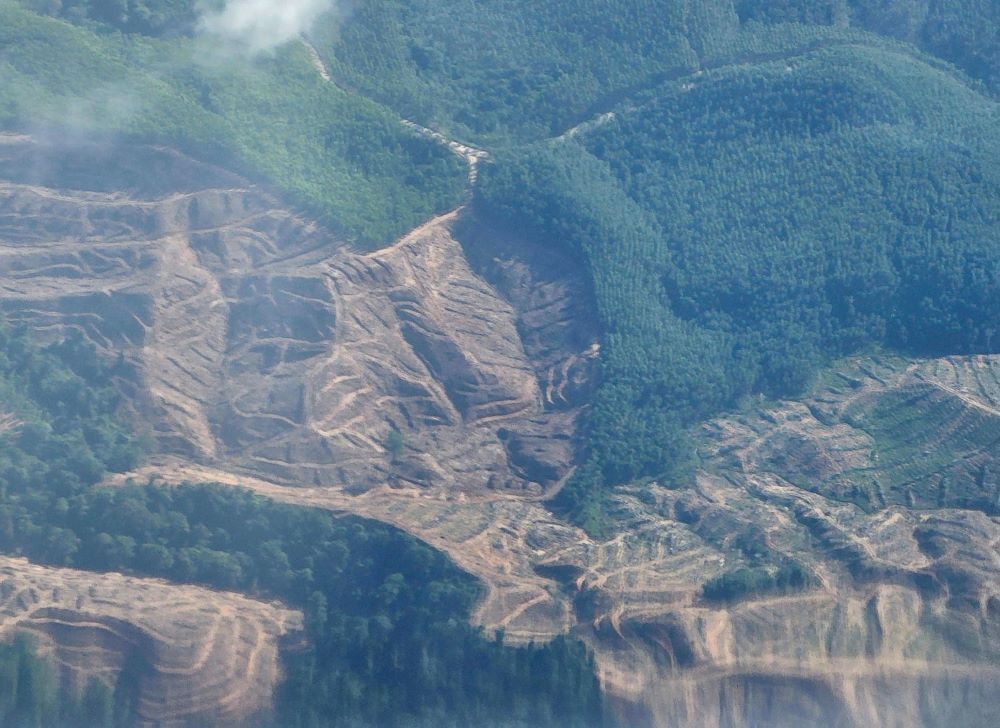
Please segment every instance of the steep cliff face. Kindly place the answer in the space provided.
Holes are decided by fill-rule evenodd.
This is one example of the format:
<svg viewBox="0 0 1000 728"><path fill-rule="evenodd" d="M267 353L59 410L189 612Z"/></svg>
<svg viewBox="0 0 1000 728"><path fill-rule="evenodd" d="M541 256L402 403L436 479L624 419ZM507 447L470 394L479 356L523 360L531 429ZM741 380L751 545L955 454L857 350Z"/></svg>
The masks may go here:
<svg viewBox="0 0 1000 728"><path fill-rule="evenodd" d="M625 486L612 498L615 537L600 542L557 518L541 504L573 469L580 421L601 355L588 291L571 260L490 230L459 212L431 221L385 250L363 256L237 177L161 149L130 149L98 183L87 174L87 157L49 150L29 139L5 137L1 146L0 306L8 315L54 334L75 327L110 355L123 355L135 374L121 384L154 436L153 460L137 475L236 483L278 500L368 516L392 523L442 549L487 586L474 620L515 640L544 639L569 631L593 645L606 688L634 725L986 725L1000 720L993 694L1000 681L1000 525L996 517L1000 445L1000 357L970 357L917 362L873 356L841 364L804 400L765 405L705 424L698 438L700 468L692 482ZM768 569L790 560L800 565L810 585L790 593L749 594L729 602L706 601L704 583L741 567Z"/></svg>

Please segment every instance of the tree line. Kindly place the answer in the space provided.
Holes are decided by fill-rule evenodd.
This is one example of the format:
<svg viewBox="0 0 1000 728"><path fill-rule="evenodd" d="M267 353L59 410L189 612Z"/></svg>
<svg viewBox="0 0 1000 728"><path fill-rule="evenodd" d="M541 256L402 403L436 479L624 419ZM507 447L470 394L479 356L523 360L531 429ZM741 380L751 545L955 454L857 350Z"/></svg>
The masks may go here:
<svg viewBox="0 0 1000 728"><path fill-rule="evenodd" d="M638 107L573 140L561 140L502 157L483 171L475 205L494 224L527 232L540 245L565 245L580 257L592 282L603 335L601 383L589 419L589 460L560 495L559 504L592 530L601 524L601 493L610 485L646 476L670 480L691 461L686 428L756 392L776 398L804 392L818 368L835 357L881 345L927 355L996 351L1000 309L1000 248L998 216L997 136L989 131L996 104L946 73L896 49L829 48L794 61L716 71L695 82L671 82L646 94Z"/></svg>
<svg viewBox="0 0 1000 728"><path fill-rule="evenodd" d="M581 643L564 637L539 645L507 646L501 634L487 636L467 621L481 586L437 551L392 527L358 518L337 518L323 511L274 503L241 490L210 484L171 486L148 483L108 489L97 485L107 470L123 471L137 464L141 445L117 417L120 404L114 378L130 376L123 362L108 364L78 334L40 348L25 328L0 330L0 391L12 426L0 434L0 551L26 556L35 562L95 571L123 571L283 600L305 611L308 648L283 652L286 676L277 693L276 715L258 720L278 726L608 726L592 657ZM15 643L10 670L0 649L0 715L20 716L8 726L75 725L122 728L135 724L134 709L146 656L132 654L116 685L93 684L80 696L54 691L51 680L26 643ZM5 675L29 675L10 683Z"/></svg>
<svg viewBox="0 0 1000 728"><path fill-rule="evenodd" d="M0 79L0 129L29 132L44 138L92 139L112 145L117 141L169 145L202 160L218 164L278 192L289 206L327 224L328 228L364 248L386 245L425 220L460 204L466 181L465 165L447 149L404 128L395 114L360 96L342 90L320 78L301 42L293 42L254 61L211 60L202 39L179 36L164 38L120 31L99 18L78 26L25 9L14 2L0 3L0 59L5 67ZM167 13L170 4L127 2L128 9L143 6Z"/></svg>

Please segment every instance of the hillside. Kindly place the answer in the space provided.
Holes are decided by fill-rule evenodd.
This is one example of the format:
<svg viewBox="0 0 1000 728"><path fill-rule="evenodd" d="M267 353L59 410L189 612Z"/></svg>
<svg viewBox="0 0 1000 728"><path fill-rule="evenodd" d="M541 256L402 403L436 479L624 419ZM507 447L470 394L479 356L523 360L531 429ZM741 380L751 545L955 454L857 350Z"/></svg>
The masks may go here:
<svg viewBox="0 0 1000 728"><path fill-rule="evenodd" d="M0 101L0 124L4 129L30 132L43 139L73 139L106 145L120 139L173 146L240 171L320 217L362 247L385 244L428 217L457 205L463 191L463 167L450 153L399 125L393 114L363 98L347 94L316 76L304 46L294 43L249 65L205 38L158 38L102 32L100 28L80 27L27 12L11 0L0 3L0 65L4 70L4 93Z"/></svg>
<svg viewBox="0 0 1000 728"><path fill-rule="evenodd" d="M4 615L4 637L16 632L34 635L41 654L52 658L69 684L64 689L82 691L90 680L98 680L109 692L129 692L138 725L185 726L193 722L233 724L268 714L271 696L279 680L278 643L283 636L301 629L302 615L277 605L255 601L241 596L153 580L32 565L23 559L0 558L0 607Z"/></svg>
<svg viewBox="0 0 1000 728"><path fill-rule="evenodd" d="M865 0L699 0L695 1L639 0L548 2L457 0L403 0L361 5L343 19L320 22L311 34L341 85L358 90L421 123L481 142L529 141L557 135L643 89L680 76L752 56L783 55L795 48L867 38L865 31L908 42L959 66L996 92L1000 81L1000 18L995 4L981 0L906 3Z"/></svg>
<svg viewBox="0 0 1000 728"><path fill-rule="evenodd" d="M158 339L171 307L193 296L213 296L220 248L203 248L199 227L174 211L177 200L107 199L98 192L29 190L13 181L6 186L11 199L37 199L34 206L19 204L26 234L43 221L71 241L94 215L55 214L66 203L94 211L115 204L114 220L127 220L122 204L182 226L172 234L191 245L198 276L185 275L187 296L158 296L173 289L134 230L96 250L149 263L130 274L119 265L104 268L105 291L81 295L73 288L98 279L97 270L44 262L66 247L8 237L6 311L34 328L74 328L110 351L121 351L133 369L132 405L153 430L152 462L135 476L239 484L278 501L355 513L391 523L443 550L487 587L473 617L489 631L502 627L510 641L547 639L568 630L593 647L606 689L626 715L659 724L668 716L689 715L721 697L728 712L793 710L789 715L848 715L857 723L899 708L915 685L929 697L914 716L935 724L957 709L948 694L984 695L996 660L978 634L995 628L992 604L997 592L996 520L955 506L993 510L997 496L995 357L909 361L891 357L848 361L825 373L809 398L714 421L693 434L700 465L691 481L630 486L610 496L607 510L613 537L595 540L545 510L544 455L557 468L572 465L572 450L552 450L552 434L516 448L518 427L568 417L587 392L588 357L599 356L585 325L587 289L557 249L541 253L513 236L491 231L473 218L445 220L386 252L365 257L336 246L320 264L306 234L283 233L268 244L267 231L304 229L264 197L242 212L238 226L210 225L269 250L287 240L302 240L304 251L279 253L279 258L316 265L324 282L343 269L343 284L311 284L335 302L365 281L366 301L375 306L378 276L400 275L388 289L411 312L399 319L372 317L364 329L383 363L391 350L438 393L404 399L390 388L381 407L360 409L355 429L393 414L389 405L406 400L413 414L432 401L461 415L390 420L404 435L402 452L390 452L388 422L375 429L356 477L337 478L343 459L305 461L293 454L318 433L308 424L284 430L283 460L255 460L212 433L234 431L233 409L205 407L201 392L226 393L250 371L260 371L260 349L232 342L220 347L231 364L210 366L202 338ZM486 395L488 376L472 387L461 361L485 363L476 342L494 342L504 319L532 396L517 408L474 410L473 403L510 402L508 393L463 403L448 392ZM438 297L451 286L493 297L466 324L415 339L416 349L395 329L437 311L467 310ZM86 302L115 300L116 285L133 294L147 316L131 340L91 324ZM893 609L891 622L910 631L884 638L871 669L889 682L843 682L867 655L872 609ZM319 295L264 298L307 346ZM358 339L340 334L360 325L356 306L352 317L336 316L312 367L360 350ZM816 633L834 635L804 655L796 644L782 663L776 636L808 616ZM495 442L495 471L471 468L459 453L474 438ZM751 586L735 605L704 602L701 590L711 582ZM166 355L178 363L206 361L195 377L171 376L177 391L160 384ZM222 300L205 308L226 313L223 335L260 340ZM456 465L420 479L408 475L409 462L443 462L452 441ZM792 559L807 577L784 586L767 579ZM395 260L431 261L445 250L456 251L447 269L411 264L394 274ZM278 359L273 370L310 392L307 375ZM379 387L399 386L401 375L381 367L366 376ZM550 346L558 341L576 342L565 365ZM241 258L229 256L224 279L237 276ZM211 201L220 191L192 191L184 195ZM490 488L490 472L517 479ZM963 702L989 716L990 700ZM694 686L682 693L663 693L663 684ZM782 625L769 632L751 626L761 619ZM531 323L556 321L564 328L533 329ZM175 155L170 163L184 171L191 162ZM736 697L755 685L751 705ZM745 567L754 578L725 576ZM923 432L901 423L930 422ZM721 632L701 633L715 619ZM452 234L467 244L467 260ZM199 215L216 209L200 201ZM507 319L482 316L492 308ZM706 725L726 718L707 714ZM332 431L327 448L341 440Z"/></svg>
<svg viewBox="0 0 1000 728"><path fill-rule="evenodd" d="M81 599L59 606L59 621L50 633L26 619L13 622L7 634L16 642L0 649L0 661L33 676L0 713L24 725L98 728L127 725L184 724L190 719L211 725L233 725L253 714L260 725L312 724L333 719L380 725L428 725L482 723L503 703L510 725L589 725L601 717L603 701L590 656L580 641L560 638L538 645L506 646L498 633L491 640L467 622L480 588L442 555L395 529L368 521L331 516L321 510L287 506L223 485L159 486L157 473L136 482L127 475L110 488L98 483L109 471L121 473L135 463L139 446L152 447L154 457L174 450L177 441L124 431L118 419L128 417L119 388L132 393L133 421L156 422L164 410L141 410L145 401L162 402L160 394L141 391L147 372L133 365L133 352L121 350L111 367L95 354L92 328L67 325L66 335L45 346L34 341L23 308L14 331L0 330L4 351L0 373L5 408L0 446L0 549L44 564L73 567L80 580L110 571L235 591L292 605L305 613L271 669L259 700L231 705L221 687L203 694L170 680L175 671L157 642L137 637L114 647L108 676L58 661L54 679L22 636L43 634L38 654L49 657L80 652L80 631L61 627L77 623L102 634L124 618L117 602L91 604ZM210 631L192 637L193 648L214 630L205 614L190 621L190 626ZM168 689L171 697L150 708L139 695ZM244 669L254 679L254 665L242 666L242 652L218 669ZM379 458L395 462L389 439ZM172 425L182 431L190 419ZM54 301L73 307L72 298Z"/></svg>
<svg viewBox="0 0 1000 728"><path fill-rule="evenodd" d="M505 255L526 271L517 284L519 300L508 302L476 274L461 252L454 215L442 217L376 254L358 254L325 228L290 211L242 179L158 148L138 147L117 157L125 168L157 164L159 189L96 190L109 176L77 178L74 191L15 181L0 185L6 210L4 308L10 317L42 330L56 324L77 330L88 339L122 354L136 380L132 400L159 449L212 462L236 463L248 473L264 474L289 483L331 483L358 488L387 480L535 491L562 478L572 458L576 416L588 386L595 339L572 296L581 283L565 276L559 257L546 258L537 272L518 262L516 247ZM85 167L87 150L53 149L27 139L7 137L0 151L9 164L57 155L66 166ZM391 453L385 444L393 430L405 436L401 452Z"/></svg>
<svg viewBox="0 0 1000 728"><path fill-rule="evenodd" d="M0 612L0 718L28 727L199 725L564 728L868 725L985 726L1000 722L1000 337L1000 123L996 2L633 0L530 3L519 0L264 1L0 0Z"/></svg>
<svg viewBox="0 0 1000 728"><path fill-rule="evenodd" d="M861 45L841 45L794 54L773 62L728 66L673 81L647 91L572 136L526 149L485 169L476 205L492 224L520 229L540 244L557 245L585 258L606 342L602 352L603 385L598 392L590 425L592 466L563 499L577 518L594 523L600 507L596 489L642 476L663 475L686 458L685 428L754 392L779 397L800 392L828 359L882 344L925 355L992 351L998 311L1000 189L992 160L998 159L997 105L953 76L907 53Z"/></svg>
<svg viewBox="0 0 1000 728"><path fill-rule="evenodd" d="M998 678L997 604L1000 599L999 523L980 511L954 508L970 502L995 506L998 420L991 375L999 364L995 357L912 361L881 357L846 360L824 373L823 382L803 400L778 402L706 423L695 435L701 464L688 482L669 485L653 482L617 489L608 506L615 536L597 539L556 519L536 501L491 493L457 494L451 489L377 488L356 496L335 487L293 488L178 462L151 465L136 475L155 474L170 481L209 480L239 484L275 500L359 514L396 525L440 549L488 587L473 616L489 630L502 628L510 641L544 640L569 631L594 649L598 670L614 710L630 725L727 725L750 718L762 724L925 725L992 723L997 717L991 689ZM953 413L948 421L906 440L905 479L899 476L900 445L884 441L874 423L888 403L908 401L912 418L930 420L940 408ZM822 483L803 488L802 472ZM782 570L802 576L781 582ZM946 478L951 484L942 495L938 484ZM853 496L865 507L843 502Z"/></svg>

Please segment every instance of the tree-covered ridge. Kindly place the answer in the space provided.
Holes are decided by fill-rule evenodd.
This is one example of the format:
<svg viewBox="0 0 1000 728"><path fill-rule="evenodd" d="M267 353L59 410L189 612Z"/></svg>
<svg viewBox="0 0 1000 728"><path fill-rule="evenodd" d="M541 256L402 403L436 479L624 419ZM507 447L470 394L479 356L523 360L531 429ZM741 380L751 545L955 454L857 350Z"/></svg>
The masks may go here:
<svg viewBox="0 0 1000 728"><path fill-rule="evenodd" d="M361 4L345 19L323 21L313 33L337 80L423 123L483 142L531 141L556 135L608 105L662 79L763 53L782 53L822 38L830 42L855 38L864 31L904 41L954 63L996 90L1000 81L1000 19L996 3L985 0L893 2L877 0L582 0L537 3L523 0L396 0Z"/></svg>
<svg viewBox="0 0 1000 728"><path fill-rule="evenodd" d="M906 2L895 0L736 0L735 7L742 22L782 23L791 22L837 25L849 24L909 42L962 68L973 77L981 80L995 92L1000 91L1000 5L990 0L925 0L921 2Z"/></svg>
<svg viewBox="0 0 1000 728"><path fill-rule="evenodd" d="M828 357L883 344L925 353L970 352L994 350L1000 314L1000 250L997 106L953 76L899 51L852 47L820 50L794 60L721 70L666 85L645 95L645 102L572 139L539 146L484 170L478 205L492 220L534 231L539 243L568 245L585 256L607 340L602 351L603 380L591 417L591 460L561 497L579 514L596 511L593 493L603 484L663 474L685 459L683 428L755 391L780 396L799 392Z"/></svg>
<svg viewBox="0 0 1000 728"><path fill-rule="evenodd" d="M512 133L521 138L540 138L559 133L587 111L590 105L607 93L642 81L657 71L692 68L709 37L734 32L738 23L728 0L702 0L694 2L576 0L572 2L525 2L521 0L395 0L361 4L341 27L326 23L314 31L316 42L329 61L334 74L345 83L418 120L480 138L503 137Z"/></svg>
<svg viewBox="0 0 1000 728"><path fill-rule="evenodd" d="M84 139L119 137L172 145L206 160L217 162L273 186L297 204L365 246L385 244L437 213L459 204L465 180L464 165L447 150L406 130L394 115L364 98L343 92L320 78L301 44L292 43L270 56L251 61L218 56L203 39L175 38L165 40L111 32L96 32L27 11L9 0L0 3L0 128Z"/></svg>
<svg viewBox="0 0 1000 728"><path fill-rule="evenodd" d="M95 571L122 571L281 599L305 610L310 647L286 654L287 678L280 688L275 726L603 726L602 698L591 657L580 642L560 638L547 645L511 647L489 639L467 622L480 585L438 552L391 527L356 518L338 519L323 511L278 504L232 488L210 485L97 487L106 472L134 467L139 452L133 434L118 422L119 399L113 378L129 375L122 363L110 368L97 357L94 348L75 336L43 348L33 344L27 331L0 329L0 401L4 402L0 442L0 550L43 563ZM82 697L58 693L50 674L23 643L0 649L0 716L16 726L76 726L125 728L135 723L133 703L143 655L132 655L114 691L95 683Z"/></svg>

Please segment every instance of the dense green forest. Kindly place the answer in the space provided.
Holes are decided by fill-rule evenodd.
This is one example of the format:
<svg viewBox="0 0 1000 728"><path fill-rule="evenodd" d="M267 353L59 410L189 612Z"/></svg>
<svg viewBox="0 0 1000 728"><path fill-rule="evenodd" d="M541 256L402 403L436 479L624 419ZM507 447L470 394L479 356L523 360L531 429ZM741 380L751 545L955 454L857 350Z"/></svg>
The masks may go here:
<svg viewBox="0 0 1000 728"><path fill-rule="evenodd" d="M736 0L736 9L742 22L783 23L792 22L828 25L852 25L912 43L962 68L973 77L981 80L995 92L1000 91L1000 4L989 0L928 0L921 2L906 2L879 0Z"/></svg>
<svg viewBox="0 0 1000 728"><path fill-rule="evenodd" d="M548 2L457 0L408 0L401 2L363 3L341 28L322 24L313 32L318 46L328 59L333 73L346 85L357 89L417 120L477 138L501 138L512 132L522 138L541 138L562 132L604 95L642 81L656 72L694 68L704 36L735 31L737 23L728 0L706 0L696 3L639 0L611 3L601 0L583 0Z"/></svg>
<svg viewBox="0 0 1000 728"><path fill-rule="evenodd" d="M752 392L779 397L802 392L819 366L832 357L882 344L927 355L995 351L1000 314L1000 138L996 133L998 105L951 74L899 50L856 46L820 49L791 61L722 69L646 91L613 118L570 139L541 144L500 159L484 171L477 199L478 209L495 224L527 231L539 244L562 245L581 253L592 281L605 338L602 380L590 421L590 460L561 496L563 505L594 529L600 522L601 487L645 476L662 477L686 462L685 428Z"/></svg>
<svg viewBox="0 0 1000 728"><path fill-rule="evenodd" d="M661 80L727 62L748 60L763 54L786 53L815 42L834 42L861 37L856 31L870 31L913 44L959 66L995 90L1000 89L1000 8L990 0L934 0L909 3L878 0L593 0L552 0L543 3L518 0L396 0L361 4L343 22L323 21L312 33L337 80L419 121L483 143L534 140L553 136L626 97Z"/></svg>
<svg viewBox="0 0 1000 728"><path fill-rule="evenodd" d="M137 464L140 449L135 437L116 420L120 397L112 379L126 373L122 362L109 366L99 360L78 334L44 348L34 346L25 328L11 330L0 327L0 394L5 424L0 436L0 494L6 498L23 498L43 503L54 497L68 497L99 480L106 471L123 471ZM59 540L57 531L47 529L35 535L39 543Z"/></svg>
<svg viewBox="0 0 1000 728"><path fill-rule="evenodd" d="M170 144L199 157L228 166L283 193L293 205L300 206L365 247L388 243L422 221L459 203L466 179L462 162L441 146L415 135L397 122L398 118L378 105L321 80L301 43L290 43L271 55L251 60L214 55L209 40L184 38L160 39L108 30L106 26L77 26L25 10L11 0L0 0L0 129L32 132L36 135L85 140L122 138Z"/></svg>
<svg viewBox="0 0 1000 728"><path fill-rule="evenodd" d="M275 726L603 726L603 702L591 659L582 643L560 638L546 645L510 647L469 625L468 618L480 586L440 553L389 526L354 518L338 519L323 511L277 504L236 489L210 485L97 487L106 470L124 470L135 465L140 448L116 417L119 401L113 378L129 376L124 363L108 367L78 335L46 347L35 346L25 329L0 331L0 401L4 401L5 429L0 434L0 549L43 563L96 571L124 571L280 599L305 610L310 648L285 655L287 678L280 688ZM21 716L3 725L50 726L65 718L69 725L129 727L135 676L126 670L114 691L95 684L83 696L57 695L46 672L23 643L0 652L0 715Z"/></svg>
<svg viewBox="0 0 1000 728"><path fill-rule="evenodd" d="M711 602L729 602L756 596L793 593L817 585L817 580L799 564L793 562L774 567L760 566L742 567L725 572L711 579L703 585L702 593L705 599Z"/></svg>
<svg viewBox="0 0 1000 728"><path fill-rule="evenodd" d="M417 116L451 120L482 133L511 122L549 130L568 102L574 109L670 69L706 61L733 42L742 31L755 25L794 24L867 30L913 44L956 65L998 92L1000 85L1000 6L990 0L922 0L918 2L888 2L884 0L616 0L534 3L523 0L396 0L392 2L360 3L345 12L328 12L313 33L348 84ZM21 0L25 6L84 25L160 37L188 36L196 29L199 12L222 5L224 0ZM531 119L516 121L510 106L533 112Z"/></svg>
<svg viewBox="0 0 1000 728"><path fill-rule="evenodd" d="M177 36L191 34L197 25L199 8L219 6L219 2L214 0L25 0L23 4L37 11L67 19L77 24L90 25L96 28L109 27L123 32L136 33L153 36Z"/></svg>

